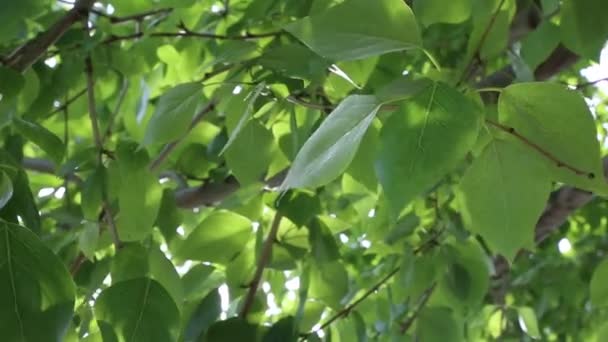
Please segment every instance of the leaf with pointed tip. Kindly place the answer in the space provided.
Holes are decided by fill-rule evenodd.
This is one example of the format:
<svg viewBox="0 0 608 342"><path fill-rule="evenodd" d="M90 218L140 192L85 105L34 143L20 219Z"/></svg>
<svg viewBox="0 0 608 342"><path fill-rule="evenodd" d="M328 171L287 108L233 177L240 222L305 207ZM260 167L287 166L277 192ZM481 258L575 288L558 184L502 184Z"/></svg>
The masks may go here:
<svg viewBox="0 0 608 342"><path fill-rule="evenodd" d="M220 152L219 155L221 155L232 146L234 142L248 122L252 115L255 102L265 87L265 83L263 82L256 86L250 94L248 102L245 110L239 120L237 124L229 135L229 139Z"/></svg>
<svg viewBox="0 0 608 342"><path fill-rule="evenodd" d="M580 170L583 174L578 174L572 170L557 164L553 160L549 171L553 180L569 184L598 194L608 194L608 184L603 176L603 168L599 144L594 120L583 98L578 92L568 89L564 86L556 83L549 83L533 82L514 84L504 89L501 93L498 104L499 120L549 153L562 163Z"/></svg>
<svg viewBox="0 0 608 342"><path fill-rule="evenodd" d="M336 61L355 60L395 51L399 51L421 47L421 36L413 14L410 8L402 0L379 0L371 2L367 0L349 0L330 8L324 12L295 21L284 28L303 42L312 50L324 57Z"/></svg>
<svg viewBox="0 0 608 342"><path fill-rule="evenodd" d="M252 236L251 222L246 218L240 215L227 211L220 210L213 213L206 217L186 238L184 242L176 253L179 257L210 262L225 263L229 262L234 256L243 250L247 242Z"/></svg>
<svg viewBox="0 0 608 342"><path fill-rule="evenodd" d="M284 181L281 186L281 190L286 190L292 188L314 188L327 184L344 172L354 157L363 136L367 130L379 108L380 104L375 96L367 95L353 95L346 98L328 117L306 142L299 151Z"/></svg>
<svg viewBox="0 0 608 342"><path fill-rule="evenodd" d="M44 127L39 124L22 119L16 116L13 120L14 127L26 138L35 144L49 155L56 163L60 163L62 161L65 151L65 146L61 140L61 139Z"/></svg>
<svg viewBox="0 0 608 342"><path fill-rule="evenodd" d="M0 225L0 318L0 330L4 341L63 341L65 333L72 320L75 292L75 287L68 272L63 263L39 238L26 228L2 221Z"/></svg>
<svg viewBox="0 0 608 342"><path fill-rule="evenodd" d="M194 82L181 84L174 87L165 92L160 98L153 114L146 128L142 144L145 146L170 142L180 138L188 129L197 108L203 98L202 91L203 87L201 83Z"/></svg>
<svg viewBox="0 0 608 342"><path fill-rule="evenodd" d="M440 83L434 83L418 93L412 98L403 102L401 108L386 121L381 131L376 164L376 171L379 181L383 188L394 214L398 214L415 197L429 190L461 162L472 147L477 137L482 115L471 101L456 90Z"/></svg>
<svg viewBox="0 0 608 342"><path fill-rule="evenodd" d="M180 318L179 310L169 294L159 283L149 278L137 278L117 283L102 291L95 303L94 312L99 325L105 340L129 341L134 342L177 341Z"/></svg>
<svg viewBox="0 0 608 342"><path fill-rule="evenodd" d="M520 248L532 248L534 244L534 232L536 223L545 207L551 188L551 183L547 175L547 163L531 149L517 141L495 139L487 145L482 153L472 164L466 172L460 185L460 194L461 212L466 226L473 232L480 234L493 250L512 260Z"/></svg>

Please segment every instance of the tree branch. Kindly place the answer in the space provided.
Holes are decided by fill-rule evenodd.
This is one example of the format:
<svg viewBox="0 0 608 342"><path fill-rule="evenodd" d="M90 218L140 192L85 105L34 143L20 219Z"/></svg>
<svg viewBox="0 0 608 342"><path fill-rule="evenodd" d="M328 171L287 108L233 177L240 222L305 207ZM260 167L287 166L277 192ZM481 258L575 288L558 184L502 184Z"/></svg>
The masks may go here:
<svg viewBox="0 0 608 342"><path fill-rule="evenodd" d="M162 15L166 15L170 14L173 10L173 8L159 8L161 9L156 9L140 13L130 15L121 17L114 16L98 10L92 9L91 12L101 17L108 19L112 24L122 23L130 21L140 22L144 20L149 16Z"/></svg>
<svg viewBox="0 0 608 342"><path fill-rule="evenodd" d="M250 284L239 316L245 320L253 304L265 267L270 261L272 254L272 248L275 241L282 217L280 213L276 212L267 237L262 247L262 249L253 279Z"/></svg>
<svg viewBox="0 0 608 342"><path fill-rule="evenodd" d="M69 11L46 31L40 34L16 50L10 55L4 58L3 62L9 67L20 72L24 71L44 55L48 48L55 43L58 39L64 35L73 24L86 17L95 0L78 0L75 4L73 8Z"/></svg>
<svg viewBox="0 0 608 342"><path fill-rule="evenodd" d="M433 283L432 285L425 290L421 296L418 304L409 318L401 324L400 330L401 334L405 334L409 329L418 316L420 312L424 307L430 298L434 291L436 287L437 283Z"/></svg>

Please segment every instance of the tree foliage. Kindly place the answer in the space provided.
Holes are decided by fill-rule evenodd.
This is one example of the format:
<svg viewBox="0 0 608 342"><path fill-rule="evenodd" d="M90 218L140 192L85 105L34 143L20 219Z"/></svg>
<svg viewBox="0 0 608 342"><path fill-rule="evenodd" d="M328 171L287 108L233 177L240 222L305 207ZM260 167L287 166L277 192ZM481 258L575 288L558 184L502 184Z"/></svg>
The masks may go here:
<svg viewBox="0 0 608 342"><path fill-rule="evenodd" d="M607 3L602 0L232 0L214 1L22 0L3 4L0 19L0 332L5 341L436 341L541 340L604 341L608 339L608 249L605 160L608 114L600 81L583 79L580 72L597 62L608 36Z"/></svg>

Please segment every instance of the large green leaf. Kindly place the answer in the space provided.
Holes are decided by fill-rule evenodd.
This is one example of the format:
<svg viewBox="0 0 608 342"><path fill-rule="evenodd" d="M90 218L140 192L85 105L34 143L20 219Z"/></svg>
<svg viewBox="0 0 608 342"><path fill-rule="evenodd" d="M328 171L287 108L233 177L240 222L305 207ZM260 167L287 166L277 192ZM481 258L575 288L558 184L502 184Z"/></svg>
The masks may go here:
<svg viewBox="0 0 608 342"><path fill-rule="evenodd" d="M104 341L128 341L132 342L143 341L150 342L157 341L161 342L177 341L180 316L178 308L165 289L157 282L149 278L138 278L130 280L119 282L106 289L101 293L94 306L95 316L102 332Z"/></svg>
<svg viewBox="0 0 608 342"><path fill-rule="evenodd" d="M353 60L382 54L394 51L398 51L415 48L421 46L421 37L413 14L408 6L400 0L380 0L371 2L366 0L347 0L341 4L333 7L321 13L301 19L286 26L286 30L294 35L314 51L322 56L332 60Z"/></svg>
<svg viewBox="0 0 608 342"><path fill-rule="evenodd" d="M431 342L453 342L464 341L462 327L460 323L450 310L449 308L443 307L432 307L428 308L424 308L420 313L417 319L416 335L420 341Z"/></svg>
<svg viewBox="0 0 608 342"><path fill-rule="evenodd" d="M13 123L18 132L31 141L48 154L54 162L60 163L63 158L65 151L65 147L61 139L44 127L36 123L27 121L18 117L13 118Z"/></svg>
<svg viewBox="0 0 608 342"><path fill-rule="evenodd" d="M532 248L534 244L534 231L536 223L546 204L552 186L547 175L547 164L534 152L519 142L494 139L468 169L462 180L460 196L461 212L466 225L472 232L480 234L493 250L512 260L520 248Z"/></svg>
<svg viewBox="0 0 608 342"><path fill-rule="evenodd" d="M608 260L605 260L598 265L593 274L592 278L590 282L590 298L593 305L599 307L603 307L608 306Z"/></svg>
<svg viewBox="0 0 608 342"><path fill-rule="evenodd" d="M421 1L415 1L413 7L414 12L419 21L426 26L436 23L459 23L468 19L471 14L471 0L452 0L447 2L442 0L425 0Z"/></svg>
<svg viewBox="0 0 608 342"><path fill-rule="evenodd" d="M243 250L245 245L253 236L251 223L247 218L231 212L225 211L216 211L205 218L186 238L183 244L177 252L177 256L184 258L212 262L225 263L231 260L235 255Z"/></svg>
<svg viewBox="0 0 608 342"><path fill-rule="evenodd" d="M132 244L127 245L120 249L112 261L111 270L113 284L135 278L148 277L158 282L171 296L178 307L180 307L183 300L183 291L181 281L173 265L160 250L159 248L153 246L146 248L139 244Z"/></svg>
<svg viewBox="0 0 608 342"><path fill-rule="evenodd" d="M560 24L562 40L567 47L573 51L586 57L597 60L600 52L608 37L608 23L603 16L608 10L608 3L604 1L592 0L564 0L561 9L562 19Z"/></svg>
<svg viewBox="0 0 608 342"><path fill-rule="evenodd" d="M369 95L354 95L346 98L328 117L306 142L297 155L281 187L282 191L292 188L312 188L324 185L333 180L345 171L355 154L362 138L373 119L380 106L376 97Z"/></svg>
<svg viewBox="0 0 608 342"><path fill-rule="evenodd" d="M147 126L142 145L160 144L169 142L181 138L187 130L195 114L196 109L203 99L202 90L202 84L198 83L185 83L176 86L170 89L161 96L154 112Z"/></svg>
<svg viewBox="0 0 608 342"><path fill-rule="evenodd" d="M157 176L148 170L148 164L149 158L144 150L139 150L136 144L129 142L123 142L117 147L118 171L119 178L115 177L112 181L116 182L118 200L120 211L117 220L118 233L120 238L125 241L133 241L140 240L148 235L152 230L162 198L162 189L158 183Z"/></svg>
<svg viewBox="0 0 608 342"><path fill-rule="evenodd" d="M256 326L240 318L231 318L216 323L210 327L203 341L208 342L224 342L228 341L251 342L257 342L259 333Z"/></svg>
<svg viewBox="0 0 608 342"><path fill-rule="evenodd" d="M234 141L227 150L225 156L227 164L241 185L246 185L260 181L267 169L272 159L272 153L274 145L274 139L271 132L255 119L248 122L240 131Z"/></svg>
<svg viewBox="0 0 608 342"><path fill-rule="evenodd" d="M1 221L0 229L0 330L4 341L64 341L64 336L72 318L75 293L75 287L67 270L59 258L52 253L32 232L24 227Z"/></svg>
<svg viewBox="0 0 608 342"><path fill-rule="evenodd" d="M410 100L404 101L401 109L395 112L385 123L381 132L376 165L376 173L394 212L398 214L404 206L417 196L430 189L461 162L476 140L481 119L481 114L471 101L457 91L441 83L434 83L425 90L420 92Z"/></svg>
<svg viewBox="0 0 608 342"><path fill-rule="evenodd" d="M553 180L569 184L590 191L602 194L608 194L608 185L603 176L603 168L594 120L583 98L576 92L556 83L521 83L507 87L500 95L498 107L500 121L549 153L558 160L546 159L551 162L550 172ZM559 162L580 170L583 174L578 174L558 163Z"/></svg>
<svg viewBox="0 0 608 342"><path fill-rule="evenodd" d="M348 291L348 276L343 264L338 261L333 261L324 264L316 265L311 270L310 280L309 297L320 300L334 309L341 309L341 301Z"/></svg>
<svg viewBox="0 0 608 342"><path fill-rule="evenodd" d="M187 324L184 333L184 339L186 342L197 341L202 334L203 336L206 331L217 319L221 313L221 300L220 295L217 289L214 289L198 303Z"/></svg>

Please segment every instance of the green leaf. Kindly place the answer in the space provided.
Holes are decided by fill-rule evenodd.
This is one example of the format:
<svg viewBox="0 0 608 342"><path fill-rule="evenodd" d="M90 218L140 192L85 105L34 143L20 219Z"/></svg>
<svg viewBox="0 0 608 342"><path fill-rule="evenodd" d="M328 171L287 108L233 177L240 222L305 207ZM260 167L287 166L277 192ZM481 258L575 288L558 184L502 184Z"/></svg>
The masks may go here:
<svg viewBox="0 0 608 342"><path fill-rule="evenodd" d="M421 341L430 342L453 342L464 341L462 327L449 309L445 307L429 307L422 310L417 318L416 333L417 338Z"/></svg>
<svg viewBox="0 0 608 342"><path fill-rule="evenodd" d="M197 108L203 99L202 90L202 84L194 82L181 84L174 87L165 92L160 98L153 114L147 126L142 144L145 146L170 142L182 137L188 129L195 114Z"/></svg>
<svg viewBox="0 0 608 342"><path fill-rule="evenodd" d="M226 152L225 156L227 164L241 185L246 185L259 182L266 171L272 159L272 153L274 146L274 138L272 134L269 130L256 120L251 120L244 127Z"/></svg>
<svg viewBox="0 0 608 342"><path fill-rule="evenodd" d="M541 337L537 321L536 315L533 309L529 307L519 307L517 310L519 315L518 320L521 329L533 339L537 339L541 338Z"/></svg>
<svg viewBox="0 0 608 342"><path fill-rule="evenodd" d="M414 16L409 7L399 0L382 0L371 2L364 0L348 0L321 13L301 19L286 26L286 30L295 36L315 52L324 57L335 61L360 59L395 51L399 51L416 48L421 45L421 37Z"/></svg>
<svg viewBox="0 0 608 342"><path fill-rule="evenodd" d="M253 235L251 222L244 217L234 213L226 211L215 211L205 218L186 238L183 244L176 253L181 258L211 262L226 263L232 259L235 255L243 250L245 245Z"/></svg>
<svg viewBox="0 0 608 342"><path fill-rule="evenodd" d="M455 309L461 309L461 312L474 312L479 309L482 302L488 291L490 278L488 265L490 262L481 248L475 239L470 239L447 245L446 250L447 267L438 288L436 296L447 303L451 307Z"/></svg>
<svg viewBox="0 0 608 342"><path fill-rule="evenodd" d="M248 97L249 97L245 110L242 114L233 130L230 133L229 138L227 142L222 149L219 154L221 155L232 146L232 145L243 129L252 117L255 103L260 94L265 87L265 83L262 82L255 87Z"/></svg>
<svg viewBox="0 0 608 342"><path fill-rule="evenodd" d="M48 154L56 163L60 163L62 161L65 151L65 146L61 139L44 127L36 123L27 121L18 117L14 117L13 122L15 129L27 139L31 141Z"/></svg>
<svg viewBox="0 0 608 342"><path fill-rule="evenodd" d="M148 170L148 163L149 159L145 151L138 149L136 144L131 142L124 142L118 145L117 152L119 177L112 180L118 183L117 194L120 211L116 222L120 239L124 241L135 241L143 239L151 233L161 203L162 189L158 183L157 176Z"/></svg>
<svg viewBox="0 0 608 342"><path fill-rule="evenodd" d="M0 331L2 331L2 339L8 341L63 341L65 333L72 320L75 292L75 287L67 270L62 261L47 248L40 239L29 230L21 226L1 221L0 226L0 294Z"/></svg>
<svg viewBox="0 0 608 342"><path fill-rule="evenodd" d="M429 26L435 23L448 23L453 24L460 23L468 19L471 14L471 0L454 0L447 2L440 0L425 0L423 1L415 1L414 4L413 9L417 19L425 26Z"/></svg>
<svg viewBox="0 0 608 342"><path fill-rule="evenodd" d="M277 210L285 217L298 226L302 226L308 224L312 218L321 213L321 204L319 199L316 194L302 191L287 191L277 202Z"/></svg>
<svg viewBox="0 0 608 342"><path fill-rule="evenodd" d="M171 296L179 309L183 300L183 290L180 278L173 265L160 250L159 248L154 246L146 248L139 244L128 244L120 249L112 261L111 270L113 284L131 279L143 277L148 277L158 282Z"/></svg>
<svg viewBox="0 0 608 342"><path fill-rule="evenodd" d="M293 342L297 341L295 322L293 316L288 316L277 321L268 331L263 337L262 342Z"/></svg>
<svg viewBox="0 0 608 342"><path fill-rule="evenodd" d="M1 217L8 221L15 223L19 223L19 216L29 229L35 232L40 232L40 228L41 224L39 211L31 191L28 177L25 171L19 169L12 178L13 194L4 207L2 207L0 213Z"/></svg>
<svg viewBox="0 0 608 342"><path fill-rule="evenodd" d="M18 94L25 84L25 80L23 76L18 72L12 69L0 66L0 79L3 81L0 85L0 101L4 102L14 98Z"/></svg>
<svg viewBox="0 0 608 342"><path fill-rule="evenodd" d="M503 52L507 46L509 35L509 30L511 21L515 13L516 6L514 0L473 0L473 30L470 37L468 50L470 55L479 52L481 59L486 60L495 57Z"/></svg>
<svg viewBox="0 0 608 342"><path fill-rule="evenodd" d="M340 255L337 242L327 226L317 219L315 219L308 225L309 233L309 240L311 247L311 252L315 261L319 264L335 261L339 259Z"/></svg>
<svg viewBox="0 0 608 342"><path fill-rule="evenodd" d="M580 94L556 83L521 83L506 87L500 96L498 106L500 122L508 126L553 156L562 163L580 170L583 174L578 174L565 167L561 167L553 160L543 157L553 165L549 169L552 180L569 184L595 193L608 194L608 185L603 176L603 167L594 120L584 100Z"/></svg>
<svg viewBox="0 0 608 342"><path fill-rule="evenodd" d="M306 142L297 155L284 181L281 186L281 190L286 190L292 188L314 188L327 184L344 172L354 157L360 142L378 110L380 105L376 97L368 95L353 95L346 98L328 117Z"/></svg>
<svg viewBox="0 0 608 342"><path fill-rule="evenodd" d="M601 307L608 306L608 260L604 260L598 265L593 274L592 278L590 282L590 299L594 306Z"/></svg>
<svg viewBox="0 0 608 342"><path fill-rule="evenodd" d="M13 195L13 187L12 182L8 175L4 172L0 171L1 175L0 184L0 209L3 208L12 197Z"/></svg>
<svg viewBox="0 0 608 342"><path fill-rule="evenodd" d="M205 342L224 342L228 341L251 342L257 342L259 333L257 327L240 318L231 318L223 321L217 322L210 327L204 339Z"/></svg>
<svg viewBox="0 0 608 342"><path fill-rule="evenodd" d="M90 260L94 260L94 255L96 251L99 238L99 227L98 223L94 222L85 222L78 238L78 244L80 249L85 256Z"/></svg>
<svg viewBox="0 0 608 342"><path fill-rule="evenodd" d="M95 316L100 327L106 327L105 332L102 328L103 340L130 341L134 342L177 341L180 316L178 309L168 293L159 283L149 278L137 278L117 283L102 291L95 304L94 308Z"/></svg>
<svg viewBox="0 0 608 342"><path fill-rule="evenodd" d="M81 193L81 207L84 218L93 221L97 221L99 216L103 198L102 194L106 185L105 179L106 175L106 169L101 166L95 169L84 182Z"/></svg>
<svg viewBox="0 0 608 342"><path fill-rule="evenodd" d="M461 211L465 224L472 232L480 234L493 250L512 260L520 248L533 248L535 225L545 207L551 188L551 184L547 176L547 164L533 150L517 141L493 139L465 173L460 186L460 197Z"/></svg>
<svg viewBox="0 0 608 342"><path fill-rule="evenodd" d="M192 314L185 329L184 338L186 342L197 341L217 319L221 313L221 300L219 292L217 289L213 289L209 294L202 299Z"/></svg>
<svg viewBox="0 0 608 342"><path fill-rule="evenodd" d="M341 301L348 291L348 276L343 264L337 261L335 261L316 265L311 269L309 294L309 298L314 298L320 300L335 310L341 309Z"/></svg>
<svg viewBox="0 0 608 342"><path fill-rule="evenodd" d="M604 19L604 15L608 10L608 5L605 1L589 0L564 0L561 9L561 24L560 22L562 40L567 47L576 53L591 59L597 60L600 52L608 37L608 24Z"/></svg>
<svg viewBox="0 0 608 342"><path fill-rule="evenodd" d="M472 147L477 137L481 119L481 114L471 101L457 91L440 83L435 83L408 101L386 121L381 131L376 166L376 172L394 214L398 214L415 197L428 191L461 162Z"/></svg>
<svg viewBox="0 0 608 342"><path fill-rule="evenodd" d="M541 63L545 61L560 43L559 27L550 21L544 21L538 28L526 35L522 41L521 52L521 56L532 70L536 69Z"/></svg>

